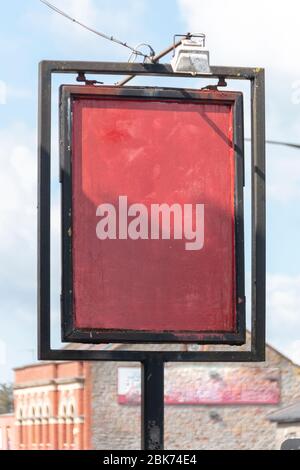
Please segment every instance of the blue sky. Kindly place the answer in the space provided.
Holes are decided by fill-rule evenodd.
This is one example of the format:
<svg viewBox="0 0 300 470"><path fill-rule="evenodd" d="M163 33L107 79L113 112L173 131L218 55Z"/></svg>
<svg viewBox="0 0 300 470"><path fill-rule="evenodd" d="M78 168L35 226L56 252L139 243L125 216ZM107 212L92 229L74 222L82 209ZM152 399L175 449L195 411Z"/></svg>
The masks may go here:
<svg viewBox="0 0 300 470"><path fill-rule="evenodd" d="M128 51L94 36L50 11L37 0L12 0L1 5L0 28L0 291L0 381L11 379L11 367L32 361L35 356L36 344L36 157L37 99L37 74L38 62L43 59L88 60L128 60ZM288 0L284 3L254 0L248 3L235 0L217 0L213 3L194 0L122 0L52 0L56 5L90 25L135 45L141 42L150 43L157 52L170 44L174 33L201 31L207 33L207 44L211 52L211 63L216 65L262 66L266 68L267 100L267 138L296 142L300 142L300 95L299 26L300 8L298 0ZM268 199L268 338L273 345L300 363L300 252L299 248L300 218L300 151L281 147L267 147ZM58 181L54 172L53 244L57 255L59 223L58 210ZM58 298L59 263L55 262L53 270L53 300ZM57 302L53 301L53 310L56 323L59 315ZM56 153L56 131L52 147ZM175 85L187 85L183 79Z"/></svg>

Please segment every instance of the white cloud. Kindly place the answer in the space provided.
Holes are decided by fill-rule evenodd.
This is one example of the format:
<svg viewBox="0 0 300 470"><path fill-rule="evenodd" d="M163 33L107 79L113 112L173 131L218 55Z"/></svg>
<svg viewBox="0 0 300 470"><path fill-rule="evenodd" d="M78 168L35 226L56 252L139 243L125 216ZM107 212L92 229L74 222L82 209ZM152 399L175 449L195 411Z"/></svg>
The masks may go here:
<svg viewBox="0 0 300 470"><path fill-rule="evenodd" d="M269 274L267 278L267 316L268 338L270 342L276 346L295 361L300 364L300 276L277 275Z"/></svg>
<svg viewBox="0 0 300 470"><path fill-rule="evenodd" d="M93 0L60 0L59 2L55 2L55 0L53 2L49 2L57 6L61 9L65 11L70 15L77 18L81 18L82 21L93 22L97 14L97 10ZM56 15L55 18L59 18Z"/></svg>
<svg viewBox="0 0 300 470"><path fill-rule="evenodd" d="M274 275L269 274L268 277L267 287L268 299L268 309L270 316L270 320L279 324L284 320L284 322L288 322L289 326L293 328L297 325L299 325L299 340L300 338L300 276Z"/></svg>
<svg viewBox="0 0 300 470"><path fill-rule="evenodd" d="M0 105L2 105L6 104L7 98L7 86L5 82L1 80L0 81Z"/></svg>
<svg viewBox="0 0 300 470"><path fill-rule="evenodd" d="M7 305L12 302L16 302L15 316L21 315L22 310L30 315L35 315L36 280L37 212L37 155L36 132L28 127L23 123L14 123L10 127L0 130L0 163L1 167L0 178L0 257L1 261L0 268L0 306ZM59 230L58 197L56 197L53 209L52 230L54 241L57 245Z"/></svg>
<svg viewBox="0 0 300 470"><path fill-rule="evenodd" d="M7 352L5 366L1 373L8 375L8 371L22 350L35 343L36 293L36 177L37 173L36 164L36 133L23 123L15 123L8 127L0 129L0 164L1 168L0 177L0 283L0 320L1 340L7 343Z"/></svg>
<svg viewBox="0 0 300 470"><path fill-rule="evenodd" d="M36 180L35 133L31 131L22 123L16 123L9 128L0 130L0 139L1 143L0 152L0 162L1 166L0 179L0 196L1 200L0 217L0 252L2 256L8 256L8 251L14 246L20 255L21 244L17 245L15 240L25 241L27 248L33 249L35 241L35 234L34 230L36 215Z"/></svg>
<svg viewBox="0 0 300 470"><path fill-rule="evenodd" d="M268 175L267 194L273 201L286 203L300 200L300 150L290 149L288 152L283 149L281 153L273 152L268 162Z"/></svg>
<svg viewBox="0 0 300 470"><path fill-rule="evenodd" d="M8 85L7 88L7 99L8 103L11 99L21 100L25 99L29 99L33 97L33 91L28 88L26 88L18 86L12 86Z"/></svg>
<svg viewBox="0 0 300 470"><path fill-rule="evenodd" d="M299 54L299 28L300 4L298 0L287 0L283 2L276 0L272 2L257 0L249 2L242 2L238 0L216 0L213 5L209 2L201 2L197 0L178 0L181 13L185 19L191 31L201 31L206 33L208 38L208 45L212 54L212 62L218 64L264 66L285 74L300 78L300 66L297 58Z"/></svg>
<svg viewBox="0 0 300 470"><path fill-rule="evenodd" d="M210 51L212 64L219 65L250 66L258 66L266 68L266 113L267 139L299 143L300 125L299 113L300 105L298 101L300 77L299 46L300 34L299 30L300 2L296 0L287 0L283 3L279 1L270 1L253 0L249 2L242 2L238 0L215 0L213 8L210 2L201 2L197 0L177 0L181 12L190 31L201 31L207 34L207 45ZM300 165L299 150L288 149L283 147L276 147L267 145L267 187L269 200L278 203L289 203L300 199Z"/></svg>
<svg viewBox="0 0 300 470"><path fill-rule="evenodd" d="M0 338L0 366L1 366L5 365L7 361L7 357L6 342L4 341Z"/></svg>
<svg viewBox="0 0 300 470"><path fill-rule="evenodd" d="M15 258L19 260L23 257L21 256L35 258L36 248L37 195L37 144L36 131L30 128L25 124L21 122L16 122L9 127L0 129L0 163L1 167L0 178L0 251L1 257L11 257L13 253L19 255ZM52 231L56 238L59 236L58 197L56 197L53 209L53 222ZM57 154L55 148L53 154ZM57 161L55 167L57 171ZM4 270L3 263L1 268Z"/></svg>
<svg viewBox="0 0 300 470"><path fill-rule="evenodd" d="M296 105L299 105L300 103L300 80L297 80L292 83L292 103Z"/></svg>
<svg viewBox="0 0 300 470"><path fill-rule="evenodd" d="M92 28L102 32L108 35L112 35L121 40L130 43L132 40L135 47L135 41L140 42L145 39L141 35L143 24L142 18L145 12L145 0L128 0L125 2L120 0L116 0L113 6L111 0L103 0L99 1L91 0L53 0L51 3L72 17ZM98 56L104 57L115 47L115 50L126 58L130 53L121 47L115 46L87 31L75 23L72 24L69 20L58 14L52 11L44 5L40 5L41 8L28 12L27 17L28 21L33 25L40 28L41 26L52 34L54 42L62 42L64 51L75 46L77 54L83 51L88 52L97 52Z"/></svg>
<svg viewBox="0 0 300 470"><path fill-rule="evenodd" d="M20 359L21 351L36 347L36 267L37 245L37 146L36 131L23 123L17 122L6 128L0 129L0 164L1 168L0 177L0 293L0 330L2 334L0 341L0 364L1 362L1 347L5 338L10 349L7 355L7 361L6 368L16 365L13 361ZM59 238L60 228L58 183L53 200L52 224L53 254L57 256L52 266L55 281L52 286L52 297L59 299L60 286L59 281ZM55 181L58 182L58 172L55 170ZM57 306L55 305L54 312L57 318ZM57 144L54 148L54 158L56 153ZM9 339L15 338L16 344Z"/></svg>
<svg viewBox="0 0 300 470"><path fill-rule="evenodd" d="M287 356L291 358L295 364L300 364L300 340L294 340L296 341L292 341L288 347L287 345L286 352Z"/></svg>

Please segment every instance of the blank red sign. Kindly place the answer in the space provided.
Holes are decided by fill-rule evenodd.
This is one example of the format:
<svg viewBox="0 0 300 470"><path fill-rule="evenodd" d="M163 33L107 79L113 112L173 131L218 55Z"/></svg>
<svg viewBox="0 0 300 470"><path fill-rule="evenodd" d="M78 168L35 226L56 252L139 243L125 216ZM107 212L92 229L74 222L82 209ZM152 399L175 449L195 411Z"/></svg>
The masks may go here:
<svg viewBox="0 0 300 470"><path fill-rule="evenodd" d="M143 332L236 332L236 320L235 215L234 209L235 187L235 158L233 142L233 110L231 104L202 102L99 97L82 97L74 99L72 107L73 117L72 133L73 299L74 326L79 329L120 330Z"/></svg>

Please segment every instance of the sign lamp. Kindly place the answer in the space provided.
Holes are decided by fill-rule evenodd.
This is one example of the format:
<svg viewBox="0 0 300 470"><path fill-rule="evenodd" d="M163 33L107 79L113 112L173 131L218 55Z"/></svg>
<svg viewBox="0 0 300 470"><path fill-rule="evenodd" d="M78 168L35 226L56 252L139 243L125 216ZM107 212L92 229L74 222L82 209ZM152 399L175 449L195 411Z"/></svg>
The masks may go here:
<svg viewBox="0 0 300 470"><path fill-rule="evenodd" d="M195 33L193 34L189 33L186 35L174 35L174 58L170 61L174 72L178 72L195 74L200 73L205 73L209 74L211 71L210 69L209 52L205 47L205 35L202 33ZM175 41L177 37L184 37L180 46L175 49Z"/></svg>

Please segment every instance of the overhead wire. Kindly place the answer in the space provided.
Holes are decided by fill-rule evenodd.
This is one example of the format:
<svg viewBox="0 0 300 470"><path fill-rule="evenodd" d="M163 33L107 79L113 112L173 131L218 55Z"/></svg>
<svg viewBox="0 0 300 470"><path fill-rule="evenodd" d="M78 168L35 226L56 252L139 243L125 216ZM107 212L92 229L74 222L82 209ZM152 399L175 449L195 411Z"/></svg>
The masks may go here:
<svg viewBox="0 0 300 470"><path fill-rule="evenodd" d="M150 45L146 44L144 45L150 48L150 54L145 54L137 49L131 46L126 42L122 41L118 39L113 36L108 35L89 26L83 23L57 7L48 1L46 0L40 0L40 2L58 14L64 17L74 23L80 26L88 31L93 33L105 39L122 46L130 50L136 56L140 56L144 57L144 60L148 59L155 55L153 48Z"/></svg>
<svg viewBox="0 0 300 470"><path fill-rule="evenodd" d="M300 149L300 144L298 144L290 142L282 141L270 140L266 140L266 144L273 145L284 146L297 149ZM246 143L247 142L251 142L251 139L249 138L245 138Z"/></svg>
<svg viewBox="0 0 300 470"><path fill-rule="evenodd" d="M154 62L157 62L155 52L150 44L142 43L135 47L130 46L127 42L122 41L118 39L113 36L110 36L102 32L88 26L46 0L40 0L40 2L58 14L64 17L72 22L93 33L105 39L131 50L131 54L129 60L134 62L137 56L142 56L146 62L147 58ZM287 142L271 140L266 140L266 143L272 145L278 145L285 146L293 148L300 149L300 144L298 144ZM138 49L143 46L149 48L149 54L146 54ZM128 81L134 77L132 76L127 78L118 84L119 86L124 84ZM246 137L245 141L250 141L252 140ZM165 51L162 53L165 54Z"/></svg>

